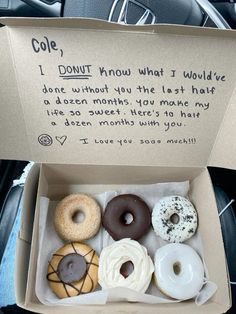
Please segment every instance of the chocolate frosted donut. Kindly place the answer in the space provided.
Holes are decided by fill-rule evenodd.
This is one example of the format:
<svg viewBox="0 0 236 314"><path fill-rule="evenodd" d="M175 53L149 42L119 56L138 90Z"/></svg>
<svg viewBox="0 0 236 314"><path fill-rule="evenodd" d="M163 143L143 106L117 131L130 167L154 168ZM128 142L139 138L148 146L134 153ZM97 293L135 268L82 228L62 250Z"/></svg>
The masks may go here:
<svg viewBox="0 0 236 314"><path fill-rule="evenodd" d="M103 218L102 223L104 227L112 237L115 240L119 240L125 238L129 238L137 240L143 236L149 229L151 221L150 211L146 203L139 197L135 195L131 194L124 194L115 197L107 204ZM132 221L126 221L130 219Z"/></svg>
<svg viewBox="0 0 236 314"><path fill-rule="evenodd" d="M62 247L54 253L50 261L48 266L47 279L49 281L49 285L53 292L60 298L64 298L68 297L77 296L81 294L92 292L96 288L98 281L98 257L95 252L92 248L85 244L73 242Z"/></svg>

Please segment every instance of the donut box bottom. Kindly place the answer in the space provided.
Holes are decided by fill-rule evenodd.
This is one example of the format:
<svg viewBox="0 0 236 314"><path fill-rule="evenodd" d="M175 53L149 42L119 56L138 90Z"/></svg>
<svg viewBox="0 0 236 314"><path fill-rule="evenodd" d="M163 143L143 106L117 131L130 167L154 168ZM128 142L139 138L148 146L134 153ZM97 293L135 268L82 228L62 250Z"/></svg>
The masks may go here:
<svg viewBox="0 0 236 314"><path fill-rule="evenodd" d="M143 166L124 166L68 165L36 164L32 168L25 185L21 227L18 237L16 263L16 292L17 304L26 309L39 313L72 313L79 312L87 314L92 313L176 313L176 310L180 313L224 313L230 308L231 304L225 255L219 219L213 189L207 168L179 168ZM79 192L91 193L95 191L98 193L119 187L126 184L148 184L162 182L176 182L190 180L190 198L197 208L199 217L199 228L202 238L205 262L208 268L210 280L216 283L218 288L214 296L205 304L201 306L196 306L193 300L186 301L175 304L162 304L152 305L137 303L120 302L103 305L79 305L75 307L69 306L46 306L40 303L35 294L35 283L38 247L38 222L39 200L40 196L46 196L53 200L59 200L69 194Z"/></svg>

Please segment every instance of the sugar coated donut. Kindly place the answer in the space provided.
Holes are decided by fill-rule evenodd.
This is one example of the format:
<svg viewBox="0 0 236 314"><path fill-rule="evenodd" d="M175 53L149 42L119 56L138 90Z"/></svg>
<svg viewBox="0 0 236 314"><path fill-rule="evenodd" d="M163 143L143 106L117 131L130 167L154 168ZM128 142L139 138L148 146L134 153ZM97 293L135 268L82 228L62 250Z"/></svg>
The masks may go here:
<svg viewBox="0 0 236 314"><path fill-rule="evenodd" d="M57 232L60 237L67 241L81 241L93 237L98 231L100 227L101 221L101 210L98 204L94 199L87 195L83 194L74 194L66 197L59 203L55 210L55 217L54 222L55 228ZM84 220L78 223L73 220L74 216L79 212L82 212L84 215Z"/></svg>
<svg viewBox="0 0 236 314"><path fill-rule="evenodd" d="M98 257L96 253L92 248L87 245L80 243L73 242L62 247L53 254L48 266L47 277L50 287L55 294L60 298L64 298L68 297L77 296L81 294L92 292L96 288L98 281Z"/></svg>
<svg viewBox="0 0 236 314"><path fill-rule="evenodd" d="M176 299L185 300L190 299L196 296L201 289L204 283L204 269L203 264L201 259L194 249L189 246L185 244L176 243L172 243L164 246L158 249L155 254L155 261L154 259L155 270L154 274L156 283L159 289L166 295L172 298Z"/></svg>
<svg viewBox="0 0 236 314"><path fill-rule="evenodd" d="M111 245L107 247L103 248L100 257L98 275L99 279L99 283L103 289L107 289L117 287L124 287L132 289L144 293L147 289L149 285L154 269L153 263L147 252L146 248L141 245L136 241L129 239L122 239L122 240L115 242ZM130 267L130 270L126 269Z"/></svg>
<svg viewBox="0 0 236 314"><path fill-rule="evenodd" d="M191 202L187 199L183 197L179 196L170 196L161 198L154 208L152 214L152 223L155 233L165 240L171 242L182 242L188 239L193 236L197 228L198 224L198 220L197 213L194 207Z"/></svg>
<svg viewBox="0 0 236 314"><path fill-rule="evenodd" d="M151 217L149 208L145 202L141 198L136 195L130 194L122 194L124 195L119 195L113 198L107 205L103 216L102 223L104 227L112 237L115 240L119 240L123 238L129 238L137 240L143 236L149 230L151 222ZM130 223L125 218L128 213L133 219Z"/></svg>

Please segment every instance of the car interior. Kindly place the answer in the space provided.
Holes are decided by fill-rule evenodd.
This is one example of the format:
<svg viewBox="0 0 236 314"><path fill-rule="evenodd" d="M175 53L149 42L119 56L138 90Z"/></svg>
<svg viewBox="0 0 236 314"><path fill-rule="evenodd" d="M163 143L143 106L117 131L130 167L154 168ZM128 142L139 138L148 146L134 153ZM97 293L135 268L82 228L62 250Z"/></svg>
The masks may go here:
<svg viewBox="0 0 236 314"><path fill-rule="evenodd" d="M174 24L225 29L236 29L236 0L125 0L9 0L0 0L0 17L9 17L63 18L72 17L76 17L106 20L115 23L142 25L145 24ZM236 171L227 169L209 167L209 170L215 194L221 225L228 266L232 297L232 307L227 313L236 313L236 248L235 244L236 234L236 193ZM13 184L19 178L23 172L29 161L7 160L0 160L0 266L3 261L5 252L17 215L20 209L24 184ZM0 293L0 313L30 313L20 308L14 303L8 303L1 299ZM0 283L1 281L1 271L0 273Z"/></svg>

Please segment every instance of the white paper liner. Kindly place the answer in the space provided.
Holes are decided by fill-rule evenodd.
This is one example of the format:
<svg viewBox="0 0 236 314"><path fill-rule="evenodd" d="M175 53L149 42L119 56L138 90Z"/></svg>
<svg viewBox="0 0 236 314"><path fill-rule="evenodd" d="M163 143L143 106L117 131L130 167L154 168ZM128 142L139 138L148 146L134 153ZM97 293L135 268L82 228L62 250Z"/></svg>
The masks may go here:
<svg viewBox="0 0 236 314"><path fill-rule="evenodd" d="M125 301L132 302L140 302L149 304L166 303L174 303L182 301L178 300L169 299L160 292L153 280L149 287L145 294L137 292L127 288L115 288L107 290L101 290L99 284L95 292L69 298L59 299L51 290L48 284L46 277L48 262L51 258L52 254L65 243L57 234L54 228L53 218L55 208L58 202L52 201L45 197L41 197L40 202L39 225L39 250L37 267L36 282L35 286L36 294L40 302L46 305L67 305L74 306L78 304L87 304L100 305L109 302ZM166 196L177 195L187 197L189 189L189 181L184 182L170 183L162 183L147 185L130 186L126 185L122 189L91 195L96 199L103 209L105 208L107 203L115 196L119 194L132 193L137 195L144 199L151 209L160 198ZM155 251L160 247L168 243L155 234L151 227L150 230L139 242L146 247L150 256L154 260ZM89 245L100 255L102 248L115 242L102 226L99 232L94 238L84 241ZM216 284L208 281L208 272L205 263L204 264L206 277L204 286L195 298L195 304L201 305L211 298L217 289ZM201 238L198 231L194 236L185 243L194 248L203 259L203 252Z"/></svg>

